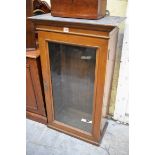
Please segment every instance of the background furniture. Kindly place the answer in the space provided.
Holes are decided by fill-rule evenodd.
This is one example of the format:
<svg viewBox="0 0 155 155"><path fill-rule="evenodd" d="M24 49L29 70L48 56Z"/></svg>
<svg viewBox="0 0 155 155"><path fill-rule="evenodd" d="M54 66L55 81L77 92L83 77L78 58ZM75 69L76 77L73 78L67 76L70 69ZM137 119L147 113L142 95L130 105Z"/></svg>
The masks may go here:
<svg viewBox="0 0 155 155"><path fill-rule="evenodd" d="M33 15L33 1L31 0L26 0L26 49L29 50L35 50L36 48L35 35L35 31L33 23L29 20L27 20L27 17L29 17Z"/></svg>
<svg viewBox="0 0 155 155"><path fill-rule="evenodd" d="M112 81L117 41L118 29L117 24L121 22L124 18L116 17L106 17L99 20L90 20L70 19L54 17L48 14L33 17L29 18L35 23L38 34L39 44L41 55L41 59L45 97L48 121L48 126L52 128L66 133L91 143L98 145L106 128L106 117L108 109L109 99Z"/></svg>
<svg viewBox="0 0 155 155"><path fill-rule="evenodd" d="M34 15L43 14L51 12L51 8L50 7L46 1L37 0L33 0L33 13Z"/></svg>
<svg viewBox="0 0 155 155"><path fill-rule="evenodd" d="M26 19L26 117L28 118L42 123L47 124L46 108L45 107L44 93L43 84L41 67L40 62L40 53L38 49L38 35L34 28L34 25L30 20ZM33 15L36 15L45 13L50 12L50 8L48 4L46 2L38 0L33 0L35 1L30 0L26 0L26 17L29 17Z"/></svg>
<svg viewBox="0 0 155 155"><path fill-rule="evenodd" d="M39 50L34 50L36 51L30 51L26 52L26 116L30 119L46 124L47 123L47 119L45 110L43 88L42 82L42 78L40 64L40 54Z"/></svg>
<svg viewBox="0 0 155 155"><path fill-rule="evenodd" d="M92 19L97 19L102 17L106 15L106 10L107 0L51 0L51 12L52 16L67 17L77 18Z"/></svg>

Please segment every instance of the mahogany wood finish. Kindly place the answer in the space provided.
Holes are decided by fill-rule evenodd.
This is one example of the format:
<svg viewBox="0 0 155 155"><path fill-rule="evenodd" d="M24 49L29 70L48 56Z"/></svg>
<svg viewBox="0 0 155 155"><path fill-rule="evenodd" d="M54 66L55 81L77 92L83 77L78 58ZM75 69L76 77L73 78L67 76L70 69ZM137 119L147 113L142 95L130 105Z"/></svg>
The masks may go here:
<svg viewBox="0 0 155 155"><path fill-rule="evenodd" d="M26 68L26 114L27 118L46 124L47 124L47 119L45 106L44 101L44 94L42 76L40 62L40 54L39 50L36 50L36 49L38 45L38 36L36 32L35 33L34 25L30 20L26 19L26 50L27 48L26 55L26 63L27 61ZM48 2L37 0L26 0L26 17L31 17L29 16L47 13L49 13L51 9L47 3Z"/></svg>
<svg viewBox="0 0 155 155"><path fill-rule="evenodd" d="M35 37L35 31L33 23L29 20L28 21L27 17L29 17L33 15L33 1L31 0L26 0L26 48L28 50L35 50L36 46Z"/></svg>
<svg viewBox="0 0 155 155"><path fill-rule="evenodd" d="M51 14L54 16L66 17L79 18L93 19L97 19L102 17L105 16L106 12L106 10L107 0L51 0Z"/></svg>
<svg viewBox="0 0 155 155"><path fill-rule="evenodd" d="M49 127L86 141L96 145L100 145L99 144L107 126L106 116L108 112L108 107L109 97L111 86L115 58L118 28L115 26L109 26L99 25L93 26L85 24L79 24L67 23L55 21L49 21L37 20L33 19L33 23L34 22L39 35L39 47L41 54L41 63L43 78L46 105L48 121L48 125ZM59 86L64 86L63 83L64 77L61 82L60 73L65 73L66 78L68 78L68 73L74 76L70 80L71 83L75 78L78 73L81 72L80 77L82 78L89 73L92 79L93 68L90 64L88 60L81 60L81 59L90 57L84 56L79 56L82 58L78 60L74 58L76 58L81 47L92 48L96 49L94 80L93 85L94 85L93 89L92 120L92 129L90 132L83 130L79 128L65 123L57 119L56 104L55 106L56 98L56 91ZM90 98L89 89L86 88L92 83L88 83L88 86L83 85L85 88L86 92L79 92L79 90L84 90L79 85L77 81L74 81L72 87L68 82L67 86L68 92L73 92L79 95L79 97L73 97L72 93L64 94L69 98L73 99L72 105L77 106L77 102L81 107L83 106L87 106L86 102L81 103L81 98ZM63 45L78 46L75 51L75 54L69 54L70 48ZM64 53L66 47L69 55L62 54L62 57L58 54L61 48L60 53ZM60 82L57 80L56 84L54 79L55 73L58 75L58 80L60 77ZM70 99L63 99L61 102L60 109L66 100L70 102ZM53 43L54 49L49 47L50 42ZM53 59L50 55L52 51L57 55L51 55L56 59ZM63 96L62 92L57 94L59 97ZM59 50L59 44L61 44L61 47ZM52 72L51 68L52 66L54 72ZM85 81L89 80L86 77ZM53 68L54 66L55 64L56 68Z"/></svg>
<svg viewBox="0 0 155 155"><path fill-rule="evenodd" d="M37 34L35 32L34 23L33 25L32 21L28 20L27 17L29 17L35 15L43 14L51 12L51 8L50 7L46 1L36 0L26 0L26 46L27 51L30 50L34 50L36 49L38 45L37 44Z"/></svg>
<svg viewBox="0 0 155 155"><path fill-rule="evenodd" d="M34 50L36 51L27 51L26 54L26 112L27 118L40 122L45 124L47 123L47 119L46 114L44 102L44 96L42 82L42 78L40 64L40 54L39 50Z"/></svg>
<svg viewBox="0 0 155 155"><path fill-rule="evenodd" d="M43 14L51 12L51 8L50 7L46 1L37 0L33 0L33 11L34 9L33 13L34 15Z"/></svg>

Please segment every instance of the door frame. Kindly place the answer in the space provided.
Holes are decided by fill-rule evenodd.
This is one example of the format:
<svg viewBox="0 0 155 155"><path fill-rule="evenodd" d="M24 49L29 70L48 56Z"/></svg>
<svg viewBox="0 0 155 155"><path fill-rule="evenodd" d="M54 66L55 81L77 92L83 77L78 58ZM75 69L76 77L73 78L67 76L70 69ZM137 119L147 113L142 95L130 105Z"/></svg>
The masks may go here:
<svg viewBox="0 0 155 155"><path fill-rule="evenodd" d="M78 35L74 35L66 33L57 32L53 32L39 31L38 34L39 41L39 45L41 56L41 64L43 76L44 88L46 105L48 122L48 126L57 130L79 138L90 142L96 144L98 144L99 141L101 136L100 128L102 111L102 107L103 101L102 102L104 91L104 86L106 70L106 66L108 46L108 39ZM88 47L93 47L97 48L96 57L95 78L94 87L93 108L92 130L92 134L91 134L87 132L70 126L58 121L54 120L54 110L53 101L51 76L50 65L48 46L48 42L54 42L79 46Z"/></svg>

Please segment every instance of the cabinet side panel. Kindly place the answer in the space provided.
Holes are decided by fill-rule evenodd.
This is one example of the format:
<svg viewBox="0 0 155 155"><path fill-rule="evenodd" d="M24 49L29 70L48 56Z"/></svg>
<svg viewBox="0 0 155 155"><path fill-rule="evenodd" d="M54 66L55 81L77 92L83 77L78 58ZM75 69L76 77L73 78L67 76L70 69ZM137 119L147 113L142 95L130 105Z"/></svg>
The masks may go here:
<svg viewBox="0 0 155 155"><path fill-rule="evenodd" d="M30 65L28 64L27 63L26 70L26 106L27 110L34 111L36 111L38 107L37 106L36 99L34 91L34 88L31 75Z"/></svg>
<svg viewBox="0 0 155 155"><path fill-rule="evenodd" d="M33 112L40 115L45 116L46 116L45 111L43 97L41 86L41 84L39 72L38 60L40 59L36 58L38 59L34 58L27 58L27 70L26 75L27 79L26 84L27 88L26 89L26 97L27 101L26 105L27 107L27 111Z"/></svg>
<svg viewBox="0 0 155 155"><path fill-rule="evenodd" d="M102 111L102 116L101 127L101 131L103 130L104 124L104 118L108 115L109 107L110 93L111 91L112 81L114 69L115 59L116 53L116 49L118 34L118 30L114 32L109 41L108 48L107 62L106 71L105 83L104 88L103 104Z"/></svg>

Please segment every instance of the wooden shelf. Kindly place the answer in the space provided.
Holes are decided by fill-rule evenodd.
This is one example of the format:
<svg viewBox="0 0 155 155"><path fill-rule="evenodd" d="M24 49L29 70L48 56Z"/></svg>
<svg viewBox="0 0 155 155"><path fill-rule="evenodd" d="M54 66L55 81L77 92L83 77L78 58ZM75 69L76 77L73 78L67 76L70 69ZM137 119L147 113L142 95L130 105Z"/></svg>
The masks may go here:
<svg viewBox="0 0 155 155"><path fill-rule="evenodd" d="M38 58L40 55L40 50L38 48L37 50L27 51L26 52L26 57L29 58Z"/></svg>

